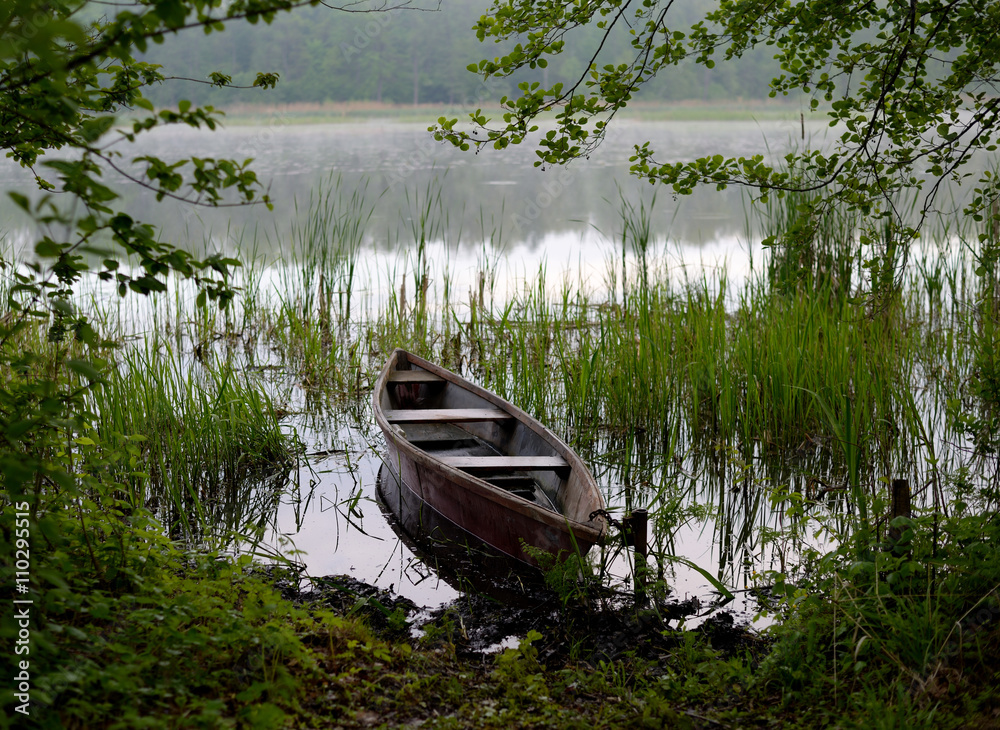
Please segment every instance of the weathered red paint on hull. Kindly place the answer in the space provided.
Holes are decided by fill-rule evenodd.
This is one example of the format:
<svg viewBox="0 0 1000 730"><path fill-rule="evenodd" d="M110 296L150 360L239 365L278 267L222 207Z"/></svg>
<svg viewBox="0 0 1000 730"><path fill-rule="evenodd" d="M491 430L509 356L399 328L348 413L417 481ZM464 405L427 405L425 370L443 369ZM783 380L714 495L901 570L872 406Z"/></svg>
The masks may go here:
<svg viewBox="0 0 1000 730"><path fill-rule="evenodd" d="M450 480L448 476L431 467L423 467L400 457L397 448L390 446L387 450L386 466L399 476L402 489L434 510L437 514L474 535L500 552L532 565L536 562L524 554L521 541L555 555L578 551L584 555L596 541L591 534L580 531L571 537L572 528L568 524L562 529L538 520L531 514L524 514L510 509L509 505L499 503L479 494L469 491L467 487Z"/></svg>

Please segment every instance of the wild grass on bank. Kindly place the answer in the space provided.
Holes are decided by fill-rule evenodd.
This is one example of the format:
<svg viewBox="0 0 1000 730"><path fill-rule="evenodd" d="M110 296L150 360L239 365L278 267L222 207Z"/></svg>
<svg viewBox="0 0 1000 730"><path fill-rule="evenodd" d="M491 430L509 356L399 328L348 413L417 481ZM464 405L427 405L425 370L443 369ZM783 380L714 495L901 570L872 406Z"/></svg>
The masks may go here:
<svg viewBox="0 0 1000 730"><path fill-rule="evenodd" d="M945 473L971 467L962 443L969 433L987 433L989 421L973 414L990 398L972 372L991 373L989 321L979 314L975 246L923 248L913 273L876 309L865 307L858 293L866 275L853 244L851 219L830 214L808 231L789 231L784 223L795 198L764 212L776 246L746 279L734 280L724 272L679 275L651 234L646 205L623 202L621 234L609 258L603 293L567 276L555 287L544 264L501 298L497 294L498 263L484 253L467 297L456 295L448 259L432 261L430 251L450 252L439 189L432 185L409 196L412 211L401 235L413 244L379 271L360 254L374 202L365 191L332 190L317 195L277 278L255 276L242 311L252 313L242 326L245 358L291 386L292 410L338 407L355 410L389 350L399 345L451 366L517 403L565 436L619 489L612 499L627 506L674 504L682 494L722 526L721 541L760 548L785 528L765 516L789 511L788 499L801 499L805 508L856 514L881 533L886 479L909 478L919 503L942 506ZM362 303L354 294L361 276L369 289ZM745 560L734 555L723 562L732 568Z"/></svg>
<svg viewBox="0 0 1000 730"><path fill-rule="evenodd" d="M115 479L128 486L128 502L152 508L171 529L171 535L200 540L267 525L286 486L299 447L278 425L276 409L256 376L237 370L231 362L196 364L187 357L153 348L124 350L103 386L93 391L94 437L109 442L128 440L137 454L113 471Z"/></svg>

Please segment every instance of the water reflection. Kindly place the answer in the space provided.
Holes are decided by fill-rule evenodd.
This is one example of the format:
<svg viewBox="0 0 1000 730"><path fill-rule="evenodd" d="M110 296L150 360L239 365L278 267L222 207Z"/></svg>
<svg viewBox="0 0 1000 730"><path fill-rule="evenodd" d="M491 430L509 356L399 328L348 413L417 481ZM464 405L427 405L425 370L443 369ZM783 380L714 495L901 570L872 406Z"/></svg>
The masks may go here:
<svg viewBox="0 0 1000 730"><path fill-rule="evenodd" d="M438 515L425 505L409 504L403 499L403 492L397 476L391 467L383 463L378 476L377 492L384 517L399 539L399 554L402 561L404 546L412 555L407 560L405 576L415 588L433 575L440 576L455 590L461 592L475 592L506 603L517 605L531 598L535 588L541 585L541 575L526 571L524 565L504 555L456 525Z"/></svg>
<svg viewBox="0 0 1000 730"><path fill-rule="evenodd" d="M254 158L254 167L276 204L275 212L261 206L212 210L165 200L157 203L153 194L135 184L113 184L122 194L121 206L134 216L160 227L165 239L185 245L209 240L216 246L226 242L234 231L257 231L256 241L264 254L281 254L280 235L264 240L263 234L287 230L312 192L333 175L349 187L367 184L382 195L371 224L369 244L376 247L408 245L397 233L411 217L406 196L437 181L441 184L448 218L445 238L455 244L478 247L497 233L507 244L551 248L553 237L590 243L596 236L617 236L617 203L620 193L634 199L648 194L649 186L628 175L628 158L634 145L646 141L676 160L707 154L744 155L770 149L776 154L786 149L798 123L742 122L709 123L623 121L610 132L607 141L589 158L563 168L543 169L533 167L535 156L530 144L472 155L433 141L423 124L381 123L318 125L290 125L279 117L264 126L232 127L212 132L181 128L158 129L123 151L130 157L151 154L167 159L184 156ZM698 245L746 234L744 199L739 190L718 191L706 189L678 201L663 195L656 214L655 230L675 241ZM33 193L33 175L6 160L0 163L0 187ZM0 203L0 213L9 233L28 224L19 209L5 197Z"/></svg>
<svg viewBox="0 0 1000 730"><path fill-rule="evenodd" d="M377 484L381 461L374 438L374 424L362 413L350 414L350 409L324 410L293 418L298 436L307 446L310 461L298 471L300 489L284 494L274 513L275 530L265 538L264 544L303 563L309 576L347 575L378 587L390 589L420 606L434 606L458 598L459 592L404 542L386 519L378 503Z"/></svg>

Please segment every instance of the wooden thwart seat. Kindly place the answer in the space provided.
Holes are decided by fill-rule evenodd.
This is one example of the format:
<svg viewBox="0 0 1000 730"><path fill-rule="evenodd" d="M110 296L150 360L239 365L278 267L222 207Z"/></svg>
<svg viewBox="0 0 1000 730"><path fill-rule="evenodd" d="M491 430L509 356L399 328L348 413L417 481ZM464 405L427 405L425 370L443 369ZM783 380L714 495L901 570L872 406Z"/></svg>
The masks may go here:
<svg viewBox="0 0 1000 730"><path fill-rule="evenodd" d="M451 423L407 423L404 430L405 436L408 440L415 443L453 442L467 440L473 438L470 433Z"/></svg>
<svg viewBox="0 0 1000 730"><path fill-rule="evenodd" d="M466 409L408 409L388 410L384 411L385 418L391 423L453 423L483 421L499 421L508 420L513 418L509 413L497 408L468 408Z"/></svg>
<svg viewBox="0 0 1000 730"><path fill-rule="evenodd" d="M397 384L445 383L443 378L435 374L421 370L395 370L388 373L388 382Z"/></svg>
<svg viewBox="0 0 1000 730"><path fill-rule="evenodd" d="M440 461L452 467L468 471L557 471L570 468L568 462L560 456L441 456Z"/></svg>

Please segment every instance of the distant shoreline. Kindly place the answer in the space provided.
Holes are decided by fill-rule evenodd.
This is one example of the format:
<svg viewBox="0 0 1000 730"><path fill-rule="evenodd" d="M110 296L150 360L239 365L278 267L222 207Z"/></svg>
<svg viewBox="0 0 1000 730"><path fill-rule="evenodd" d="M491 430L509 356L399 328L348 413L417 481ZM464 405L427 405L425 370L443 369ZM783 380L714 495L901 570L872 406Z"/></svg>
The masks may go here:
<svg viewBox="0 0 1000 730"><path fill-rule="evenodd" d="M272 124L325 124L377 122L434 124L441 115L463 120L475 108L436 104L422 105L398 105L373 102L297 102L288 104L260 105L237 104L217 108L225 112L224 123L233 126L252 126ZM616 118L636 121L735 121L768 120L775 121L798 120L804 110L800 105L781 100L736 100L725 102L686 101L670 103L636 103L618 112ZM499 118L499 111L491 116Z"/></svg>

